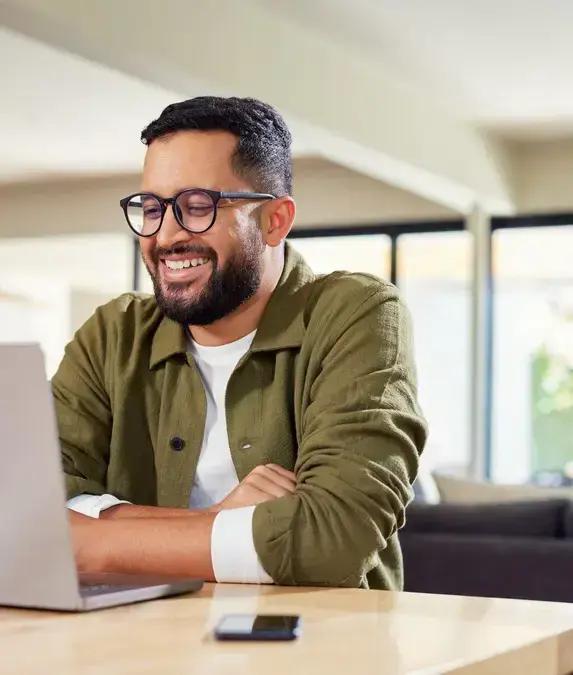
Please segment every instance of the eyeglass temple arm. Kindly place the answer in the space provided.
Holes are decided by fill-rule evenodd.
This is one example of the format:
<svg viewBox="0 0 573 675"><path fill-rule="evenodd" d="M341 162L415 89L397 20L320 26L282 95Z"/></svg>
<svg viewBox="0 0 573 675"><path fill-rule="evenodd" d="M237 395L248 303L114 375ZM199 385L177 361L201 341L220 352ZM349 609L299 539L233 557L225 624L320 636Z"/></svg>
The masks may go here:
<svg viewBox="0 0 573 675"><path fill-rule="evenodd" d="M275 195L265 193L235 192L220 192L220 198L225 199L275 199ZM122 207L129 205L132 209L134 207L143 208L143 203L131 202L127 199L119 200ZM169 203L172 199L162 200Z"/></svg>
<svg viewBox="0 0 573 675"><path fill-rule="evenodd" d="M219 196L223 199L273 199L277 198L274 195L266 193L237 192L221 192Z"/></svg>

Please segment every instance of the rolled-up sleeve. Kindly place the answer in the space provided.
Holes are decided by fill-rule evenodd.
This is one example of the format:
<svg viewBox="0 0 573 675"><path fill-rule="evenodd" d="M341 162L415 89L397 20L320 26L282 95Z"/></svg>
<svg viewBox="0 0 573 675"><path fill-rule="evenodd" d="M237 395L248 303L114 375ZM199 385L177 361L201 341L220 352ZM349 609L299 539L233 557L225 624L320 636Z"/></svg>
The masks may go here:
<svg viewBox="0 0 573 675"><path fill-rule="evenodd" d="M273 583L272 578L264 570L257 556L253 541L252 523L255 506L249 506L240 508L219 511L214 521L211 538L211 549L212 563L215 576L217 582L268 584Z"/></svg>
<svg viewBox="0 0 573 675"><path fill-rule="evenodd" d="M67 501L67 508L79 513L96 519L100 517L102 511L121 504L129 504L130 502L119 499L113 495L109 494L97 495L81 494L72 498Z"/></svg>
<svg viewBox="0 0 573 675"><path fill-rule="evenodd" d="M340 310L337 326L329 325L326 331L329 337L313 345L313 354L307 358L308 377L301 402L302 428L296 465L297 489L294 495L257 505L254 515L254 542L260 560L275 582L281 584L347 586L365 585L365 575L382 562L380 555L405 520L405 508L412 496L411 485L417 475L419 456L426 440L426 426L416 399L416 380L409 313L393 288L387 284L362 296L352 310Z"/></svg>

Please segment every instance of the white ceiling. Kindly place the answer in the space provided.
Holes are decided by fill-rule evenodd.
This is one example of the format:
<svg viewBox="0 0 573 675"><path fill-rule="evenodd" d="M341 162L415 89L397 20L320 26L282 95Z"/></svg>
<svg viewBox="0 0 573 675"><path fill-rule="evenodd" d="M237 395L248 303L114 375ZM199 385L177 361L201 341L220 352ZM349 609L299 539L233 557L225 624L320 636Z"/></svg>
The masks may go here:
<svg viewBox="0 0 573 675"><path fill-rule="evenodd" d="M205 87L198 83L195 89L182 92L170 91L10 30L0 27L0 63L10 64L10 68L0 67L0 90L10 103L0 106L0 184L67 176L131 173L140 171L145 148L139 139L140 131L169 103L205 93ZM290 126L294 136L293 153L301 157L312 151L312 132L305 129L304 124L292 122Z"/></svg>
<svg viewBox="0 0 573 675"><path fill-rule="evenodd" d="M527 139L573 133L573 87L571 82L573 66L573 1L565 0L313 0L259 0L260 4L271 7L285 18L319 31L374 60L387 77L389 73L401 83L425 92L468 120L503 133L506 137Z"/></svg>
<svg viewBox="0 0 573 675"><path fill-rule="evenodd" d="M0 27L0 62L11 66L0 68L0 87L4 100L0 110L0 182L8 182L42 177L48 174L108 173L131 172L139 170L144 150L138 134L146 124L157 116L164 107L181 96L48 46Z"/></svg>
<svg viewBox="0 0 573 675"><path fill-rule="evenodd" d="M378 66L385 77L423 93L457 116L489 129L504 138L529 141L573 134L573 87L570 82L573 63L573 1L569 0L430 0L249 0L276 14L282 24L309 29ZM144 150L138 132L170 102L206 92L201 83L182 93L168 90L0 27L0 62L10 66L0 68L0 90L8 103L0 107L0 183L73 175L133 173L139 171ZM313 133L300 119L291 124L295 133L297 155L312 153Z"/></svg>

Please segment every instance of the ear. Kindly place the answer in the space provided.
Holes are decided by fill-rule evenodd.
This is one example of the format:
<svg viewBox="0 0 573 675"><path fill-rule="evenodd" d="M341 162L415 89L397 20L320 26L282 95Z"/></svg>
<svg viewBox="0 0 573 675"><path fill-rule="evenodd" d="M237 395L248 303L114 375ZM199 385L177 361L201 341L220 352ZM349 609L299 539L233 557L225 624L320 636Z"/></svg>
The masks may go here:
<svg viewBox="0 0 573 675"><path fill-rule="evenodd" d="M264 206L261 222L263 238L266 244L272 247L277 247L287 236L293 226L296 212L296 206L294 200L288 196L275 199Z"/></svg>

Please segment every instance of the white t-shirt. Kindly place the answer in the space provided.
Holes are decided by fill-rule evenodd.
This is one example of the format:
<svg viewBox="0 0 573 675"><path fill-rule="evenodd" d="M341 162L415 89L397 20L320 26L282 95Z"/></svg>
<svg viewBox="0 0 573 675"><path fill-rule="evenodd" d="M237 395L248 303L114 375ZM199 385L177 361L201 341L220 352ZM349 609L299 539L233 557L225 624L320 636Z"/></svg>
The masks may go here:
<svg viewBox="0 0 573 675"><path fill-rule="evenodd" d="M256 331L234 342L216 347L203 346L190 339L190 348L201 375L205 389L207 404L205 428L201 453L198 461L195 479L191 491L190 508L203 508L208 507L222 500L239 483L229 447L225 406L225 396L228 382L239 361L248 350L254 338Z"/></svg>

